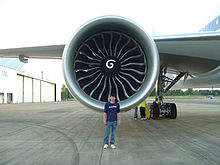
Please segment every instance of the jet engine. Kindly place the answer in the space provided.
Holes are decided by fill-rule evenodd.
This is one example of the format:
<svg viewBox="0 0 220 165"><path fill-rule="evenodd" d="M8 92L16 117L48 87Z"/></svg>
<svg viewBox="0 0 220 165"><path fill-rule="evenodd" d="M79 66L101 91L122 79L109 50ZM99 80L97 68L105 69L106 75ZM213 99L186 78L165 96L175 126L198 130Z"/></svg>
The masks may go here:
<svg viewBox="0 0 220 165"><path fill-rule="evenodd" d="M117 100L120 104L121 111L125 111L130 109L148 97L155 86L158 76L160 63L157 49L153 40L139 25L128 19L116 16L105 16L93 19L82 26L74 33L65 47L63 54L63 68L64 78L67 86L72 95L83 104L93 109L98 110L103 112L104 105L108 100L111 93L115 93Z"/></svg>

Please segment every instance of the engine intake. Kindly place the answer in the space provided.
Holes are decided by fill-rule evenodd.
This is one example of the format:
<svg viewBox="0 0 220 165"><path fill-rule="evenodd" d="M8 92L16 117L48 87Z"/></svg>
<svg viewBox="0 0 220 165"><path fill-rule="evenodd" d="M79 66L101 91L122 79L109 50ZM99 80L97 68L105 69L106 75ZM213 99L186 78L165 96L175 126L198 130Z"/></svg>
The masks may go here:
<svg viewBox="0 0 220 165"><path fill-rule="evenodd" d="M72 95L84 104L90 107L90 108L103 111L104 105L108 100L111 93L115 93L118 101L120 102L121 107L121 111L129 110L142 101L150 94L157 80L159 69L159 58L156 46L154 42L142 28L128 19L116 16L104 16L92 20L80 27L78 31L73 34L68 44L66 44L63 55L63 66L64 78L69 89Z"/></svg>

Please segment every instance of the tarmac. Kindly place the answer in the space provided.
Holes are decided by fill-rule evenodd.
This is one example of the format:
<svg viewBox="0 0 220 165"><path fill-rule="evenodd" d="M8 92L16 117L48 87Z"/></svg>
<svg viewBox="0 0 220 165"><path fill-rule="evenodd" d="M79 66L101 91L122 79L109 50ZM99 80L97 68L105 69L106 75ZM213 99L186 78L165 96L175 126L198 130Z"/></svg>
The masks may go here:
<svg viewBox="0 0 220 165"><path fill-rule="evenodd" d="M159 120L147 120L143 121L139 120L135 121L133 117L134 110L122 113L122 120L121 125L117 127L116 136L116 149L107 148L103 150L103 142L105 131L102 118L103 114L89 109L76 101L68 102L46 103L34 103L14 104L0 105L0 165L30 165L34 164L41 165L79 165L124 165L140 165L145 164L154 165L193 164L203 165L212 164L220 164L220 100L181 100L177 101L173 100L173 102L177 102L178 112L177 119L160 118Z"/></svg>

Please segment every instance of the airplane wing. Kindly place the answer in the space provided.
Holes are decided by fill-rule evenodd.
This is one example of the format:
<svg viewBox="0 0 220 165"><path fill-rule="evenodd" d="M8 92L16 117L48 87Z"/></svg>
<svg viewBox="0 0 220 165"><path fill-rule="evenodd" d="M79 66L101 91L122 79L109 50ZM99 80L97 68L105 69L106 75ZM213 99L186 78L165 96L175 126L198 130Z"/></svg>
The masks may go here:
<svg viewBox="0 0 220 165"><path fill-rule="evenodd" d="M186 88L220 88L220 66L218 66L218 67L211 71L200 75L194 78L189 78L186 80L181 80L174 85L171 89L174 90Z"/></svg>
<svg viewBox="0 0 220 165"><path fill-rule="evenodd" d="M162 36L154 37L160 56L161 67L166 67L172 72L184 72L189 73L193 75L197 75L208 72L214 69L220 65L220 33L198 33L196 34L175 35L173 36Z"/></svg>
<svg viewBox="0 0 220 165"><path fill-rule="evenodd" d="M20 55L25 56L29 58L47 59L61 59L62 57L62 55L65 45L53 45L49 46L42 46L32 47L16 48L4 49L0 49L0 57L7 58L18 58L19 56Z"/></svg>
<svg viewBox="0 0 220 165"><path fill-rule="evenodd" d="M220 33L198 33L194 34L175 35L165 36L157 36L153 37L158 49L160 57L161 67L168 67L168 72L172 73L185 72L189 73L193 75L197 75L208 72L214 69L220 65ZM52 59L61 59L62 55L65 45L51 45L53 46L48 46L28 47L20 48L0 49L0 57L9 58L15 58L21 55L25 56L29 58Z"/></svg>
<svg viewBox="0 0 220 165"><path fill-rule="evenodd" d="M212 71L220 65L220 33L198 33L194 34L175 35L165 36L157 36L153 37L158 49L160 57L160 63L161 67L166 67L168 73L172 73L177 74L181 72L189 73L191 75L198 76ZM0 49L0 57L9 58L15 58L21 55L29 58L50 59L61 59L62 55L65 45L53 45L51 46L25 47L23 48ZM193 82L191 78L189 82L192 81L194 85L185 81L176 85L175 89L190 87L195 87L199 80L203 82L202 87L204 84L211 85L204 80L204 78L196 80L196 77ZM220 84L220 80L217 80L217 82L214 81L215 85L216 83Z"/></svg>
<svg viewBox="0 0 220 165"><path fill-rule="evenodd" d="M161 67L168 67L168 72L173 73L184 72L195 76L189 77L185 80L180 81L170 89L197 88L209 88L216 87L216 88L220 87L220 32L215 32L213 33L202 33L181 35L169 36L162 36L154 37L154 41L155 41L159 51L160 57Z"/></svg>

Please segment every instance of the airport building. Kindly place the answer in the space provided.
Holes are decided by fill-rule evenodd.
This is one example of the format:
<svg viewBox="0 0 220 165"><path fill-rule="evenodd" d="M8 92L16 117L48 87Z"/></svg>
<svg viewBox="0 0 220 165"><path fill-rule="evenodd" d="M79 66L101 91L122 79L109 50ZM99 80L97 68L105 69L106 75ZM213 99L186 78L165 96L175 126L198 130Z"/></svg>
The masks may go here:
<svg viewBox="0 0 220 165"><path fill-rule="evenodd" d="M200 32L207 32L216 31L220 31L220 15L218 16L204 27L204 28L201 29Z"/></svg>
<svg viewBox="0 0 220 165"><path fill-rule="evenodd" d="M57 90L57 86L55 82L30 75L23 72L18 71L14 69L3 66L0 66L0 104L5 103L15 103L36 102L45 102L60 101L60 90Z"/></svg>

